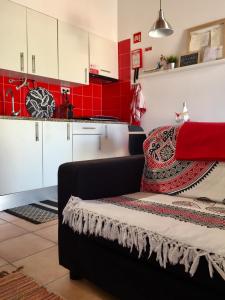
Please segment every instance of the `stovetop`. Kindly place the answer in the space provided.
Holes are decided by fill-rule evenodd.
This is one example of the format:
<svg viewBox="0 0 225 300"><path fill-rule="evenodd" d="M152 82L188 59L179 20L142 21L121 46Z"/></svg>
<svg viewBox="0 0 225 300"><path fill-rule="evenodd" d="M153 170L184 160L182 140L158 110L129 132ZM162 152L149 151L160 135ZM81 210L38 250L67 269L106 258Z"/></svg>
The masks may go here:
<svg viewBox="0 0 225 300"><path fill-rule="evenodd" d="M99 116L93 116L79 117L75 117L72 119L79 120L87 120L102 121L113 121L117 122L120 120L116 117L110 116L97 115Z"/></svg>

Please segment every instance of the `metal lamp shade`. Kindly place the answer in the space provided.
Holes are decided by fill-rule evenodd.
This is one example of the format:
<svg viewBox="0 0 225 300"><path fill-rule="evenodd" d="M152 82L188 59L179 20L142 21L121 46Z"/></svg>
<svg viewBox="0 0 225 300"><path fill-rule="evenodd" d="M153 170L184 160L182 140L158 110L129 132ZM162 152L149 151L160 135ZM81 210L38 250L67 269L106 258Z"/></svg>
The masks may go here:
<svg viewBox="0 0 225 300"><path fill-rule="evenodd" d="M168 36L172 34L173 34L174 31L170 24L165 20L164 15L162 9L160 9L159 13L159 17L149 32L149 36L155 38L160 38Z"/></svg>

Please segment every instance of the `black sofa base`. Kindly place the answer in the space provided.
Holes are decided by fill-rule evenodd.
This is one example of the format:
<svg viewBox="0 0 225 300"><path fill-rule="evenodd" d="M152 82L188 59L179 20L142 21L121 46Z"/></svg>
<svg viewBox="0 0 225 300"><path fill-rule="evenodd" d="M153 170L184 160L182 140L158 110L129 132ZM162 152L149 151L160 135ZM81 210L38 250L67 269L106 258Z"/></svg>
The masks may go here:
<svg viewBox="0 0 225 300"><path fill-rule="evenodd" d="M59 263L70 270L71 279L75 279L86 278L118 298L122 300L148 300L155 299L159 300L164 299L174 300L179 299L202 299L211 297L212 300L225 299L225 284L221 277L215 272L213 280L209 277L208 266L207 262L203 259L200 260L200 265L195 275L192 279L190 275L184 272L184 265L169 266L165 269L161 268L153 255L149 261L145 255L139 259L134 249L132 253L127 249L113 242L91 236L79 235L73 232L71 228L62 223L62 211L71 195L75 195L85 199L94 199L109 196L114 196L138 191L140 184L141 177L144 161L142 156L135 157L105 160L101 161L70 164L63 165L59 171ZM102 189L99 194L93 183L93 175L96 181L100 180ZM99 190L100 183L97 184Z"/></svg>
<svg viewBox="0 0 225 300"><path fill-rule="evenodd" d="M208 267L206 262L202 260L197 272L193 278L184 272L184 266L170 266L165 270L160 267L156 261L154 256L148 261L144 256L141 260L137 258L137 253L130 254L128 249L123 248L114 242L106 241L89 236L78 235L65 225L64 229L67 233L64 239L68 247L64 247L63 253L63 257L60 261L60 264L69 269L70 273L71 279L76 280L85 278L91 281L97 285L120 299L128 300L171 299L204 299L201 297L212 297L212 299L223 299L225 294L222 287L223 283L216 273L214 279L209 279Z"/></svg>

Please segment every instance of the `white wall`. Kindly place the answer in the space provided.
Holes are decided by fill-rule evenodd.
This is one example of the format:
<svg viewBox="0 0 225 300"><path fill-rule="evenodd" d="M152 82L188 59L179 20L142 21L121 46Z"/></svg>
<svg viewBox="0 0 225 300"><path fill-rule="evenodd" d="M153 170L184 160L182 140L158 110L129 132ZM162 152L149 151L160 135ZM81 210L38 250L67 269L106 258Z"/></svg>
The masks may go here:
<svg viewBox="0 0 225 300"><path fill-rule="evenodd" d="M162 0L162 6L166 18L172 25L175 31L174 35L161 39L156 39L148 37L148 32L151 27L158 17L159 5L159 0L118 0L118 36L120 40L131 38L133 33L140 31L142 32L142 42L135 45L132 43L132 48L136 48L152 46L153 48L152 52L149 52L149 63L144 67L154 66L161 54L169 55L172 54L179 54L187 51L186 47L187 43L187 38L185 30L191 27L211 21L223 18L225 18L225 0Z"/></svg>
<svg viewBox="0 0 225 300"><path fill-rule="evenodd" d="M186 100L190 111L191 119L197 121L225 121L225 64L217 66L184 72L179 72L166 75L158 75L154 77L147 77L141 80L143 87L143 91L147 105L147 112L143 118L142 125L147 130L157 126L174 123L175 110L178 112L182 110L182 102ZM185 33L185 29L211 21L225 17L225 0L166 0L162 1L166 19L171 23L175 30L174 35L163 39L153 39L148 37L148 32L152 25L156 19L159 5L159 0L119 0L119 40L131 38L133 33L140 31L142 32L142 43L134 46L132 42L132 49L136 48L152 46L153 50L147 56L148 61L144 68L150 68L154 66L161 54L169 55L172 54L179 54L187 51L186 46L187 37Z"/></svg>
<svg viewBox="0 0 225 300"><path fill-rule="evenodd" d="M106 38L116 41L118 40L118 31L117 20L118 22L117 14L118 16L117 7L117 0L13 0L13 1L28 7L47 14L60 19L66 22L77 25L77 26Z"/></svg>
<svg viewBox="0 0 225 300"><path fill-rule="evenodd" d="M147 112L144 116L142 122L143 127L147 130L163 125L175 124L175 112L182 112L182 104L185 100L190 113L191 120L196 121L221 122L225 122L225 64L220 65L207 67L202 69L196 69L163 75L159 75L151 77L146 77L141 80L142 85L147 107Z"/></svg>

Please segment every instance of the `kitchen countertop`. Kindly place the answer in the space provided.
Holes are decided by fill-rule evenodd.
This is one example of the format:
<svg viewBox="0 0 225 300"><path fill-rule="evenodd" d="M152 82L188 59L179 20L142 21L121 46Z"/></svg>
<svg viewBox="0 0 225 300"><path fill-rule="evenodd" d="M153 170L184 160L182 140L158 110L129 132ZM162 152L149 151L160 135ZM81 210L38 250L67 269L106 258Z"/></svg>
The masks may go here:
<svg viewBox="0 0 225 300"><path fill-rule="evenodd" d="M70 122L87 123L96 123L119 124L125 124L123 125L129 124L126 122L118 121L100 120L85 120L77 118L78 119L69 119L51 118L38 118L26 117L22 117L4 116L0 116L0 119L18 120L23 120L40 121L45 121L66 122Z"/></svg>

